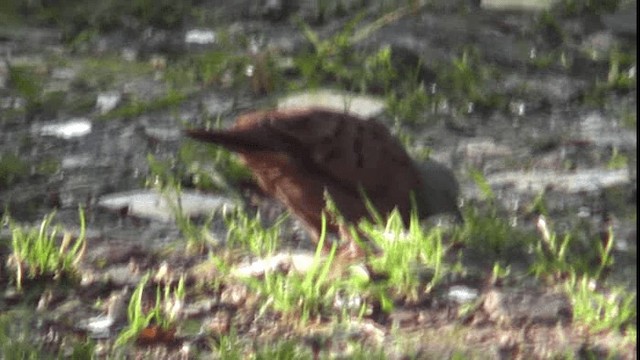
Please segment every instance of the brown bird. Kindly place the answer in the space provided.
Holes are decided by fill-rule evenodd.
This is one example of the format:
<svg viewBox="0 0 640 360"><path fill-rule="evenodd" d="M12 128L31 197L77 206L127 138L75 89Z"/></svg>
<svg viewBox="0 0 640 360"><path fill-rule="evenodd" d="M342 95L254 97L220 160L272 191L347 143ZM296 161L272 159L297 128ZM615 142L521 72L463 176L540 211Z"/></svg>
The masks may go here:
<svg viewBox="0 0 640 360"><path fill-rule="evenodd" d="M330 196L340 213L347 222L353 224L364 218L372 218L365 204L363 193L367 197L378 212L384 216L397 207L405 223L409 222L413 193L419 217L423 218L440 213L452 213L461 219L457 206L458 184L452 172L444 166L430 160L424 168L419 168L409 156L397 139L393 137L384 125L372 119L362 119L350 114L319 108L309 108L250 112L238 117L235 126L226 130L186 129L186 135L197 140L217 144L237 153L254 174L260 187L268 194L281 202L305 224L312 237L317 241L321 231L321 217L325 207L325 190ZM339 224L336 219L328 217L327 230L332 233L338 233L350 243L346 251L359 253L360 249L351 242L346 224Z"/></svg>

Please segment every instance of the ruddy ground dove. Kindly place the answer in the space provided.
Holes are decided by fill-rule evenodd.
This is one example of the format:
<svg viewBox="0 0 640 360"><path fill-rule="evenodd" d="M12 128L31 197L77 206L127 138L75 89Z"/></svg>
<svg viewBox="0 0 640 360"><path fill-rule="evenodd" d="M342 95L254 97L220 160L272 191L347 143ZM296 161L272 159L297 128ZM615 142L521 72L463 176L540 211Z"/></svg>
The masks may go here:
<svg viewBox="0 0 640 360"><path fill-rule="evenodd" d="M371 119L363 119L347 113L318 108L308 108L251 112L241 115L232 128L224 130L186 129L187 136L200 141L214 143L238 153L243 161L252 171L263 191L281 202L305 224L312 237L317 241L321 232L322 214L325 208L325 191L329 194L345 221L354 224L371 215L364 202L363 193L379 213L386 216L396 207L407 225L412 207L411 196L415 197L418 214L421 218L440 213L452 213L459 217L457 204L458 184L452 172L441 164L431 161L420 167L413 161L399 142L382 123ZM329 217L327 223L327 231L349 238L346 226ZM354 245L348 246L353 252Z"/></svg>

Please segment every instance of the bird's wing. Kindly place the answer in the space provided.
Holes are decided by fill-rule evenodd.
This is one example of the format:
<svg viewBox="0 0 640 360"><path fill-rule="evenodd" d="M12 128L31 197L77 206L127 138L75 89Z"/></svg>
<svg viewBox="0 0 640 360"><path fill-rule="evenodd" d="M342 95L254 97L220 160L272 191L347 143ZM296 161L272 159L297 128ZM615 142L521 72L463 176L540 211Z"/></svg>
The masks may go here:
<svg viewBox="0 0 640 360"><path fill-rule="evenodd" d="M304 191L307 197L311 197L321 203L323 189L327 189L344 213L354 220L367 214L360 199L363 192L380 212L387 213L397 206L406 220L410 209L409 194L422 188L421 176L403 147L384 125L374 120L366 120L344 113L320 109L288 110L284 111L259 111L241 115L232 129L211 131L199 130L189 130L186 135L203 141L217 143L239 153L252 169L264 189L278 197L279 188L287 188L287 194L279 196L289 207L304 206L305 201L296 202L295 191Z"/></svg>
<svg viewBox="0 0 640 360"><path fill-rule="evenodd" d="M312 167L338 182L352 189L362 188L368 196L373 196L393 191L398 187L408 193L407 187L414 188L419 180L419 176L410 158L404 149L383 124L371 119L361 119L345 113L340 113L326 110L312 109L312 110L296 112L294 117L288 113L284 116L278 117L282 112L271 115L269 125L283 142L290 142L292 148L304 149L304 154L297 154L309 163L307 167Z"/></svg>

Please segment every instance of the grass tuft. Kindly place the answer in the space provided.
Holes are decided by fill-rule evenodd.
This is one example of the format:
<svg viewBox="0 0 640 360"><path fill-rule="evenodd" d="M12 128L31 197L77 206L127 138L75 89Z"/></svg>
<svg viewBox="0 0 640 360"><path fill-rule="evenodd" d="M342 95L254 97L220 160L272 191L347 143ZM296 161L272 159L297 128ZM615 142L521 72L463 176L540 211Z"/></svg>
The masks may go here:
<svg viewBox="0 0 640 360"><path fill-rule="evenodd" d="M58 225L51 225L56 212L45 216L39 227L35 228L22 227L8 221L11 232L11 253L8 262L13 269L17 288L22 289L24 278L32 280L51 277L55 279L63 277L74 277L77 273L79 264L84 254L86 246L85 232L86 228L83 208L79 207L80 233L74 240L70 232L64 232L61 242L59 242L59 234L62 228Z"/></svg>

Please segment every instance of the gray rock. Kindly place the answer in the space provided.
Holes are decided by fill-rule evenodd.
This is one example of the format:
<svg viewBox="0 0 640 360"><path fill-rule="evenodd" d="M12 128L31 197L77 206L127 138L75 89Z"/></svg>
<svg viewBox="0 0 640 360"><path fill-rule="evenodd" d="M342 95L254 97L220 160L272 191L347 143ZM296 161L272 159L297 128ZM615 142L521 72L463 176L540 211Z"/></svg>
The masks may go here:
<svg viewBox="0 0 640 360"><path fill-rule="evenodd" d="M494 289L485 295L484 305L484 309L488 314L491 319L500 323L515 325L527 322L553 324L559 322L563 322L571 318L571 307L569 301L563 294L551 293L542 293L538 291L529 289L522 290L508 289Z"/></svg>
<svg viewBox="0 0 640 360"><path fill-rule="evenodd" d="M621 6L615 13L602 15L601 20L606 26L614 32L623 35L637 36L637 1L630 2L627 2L627 6Z"/></svg>

